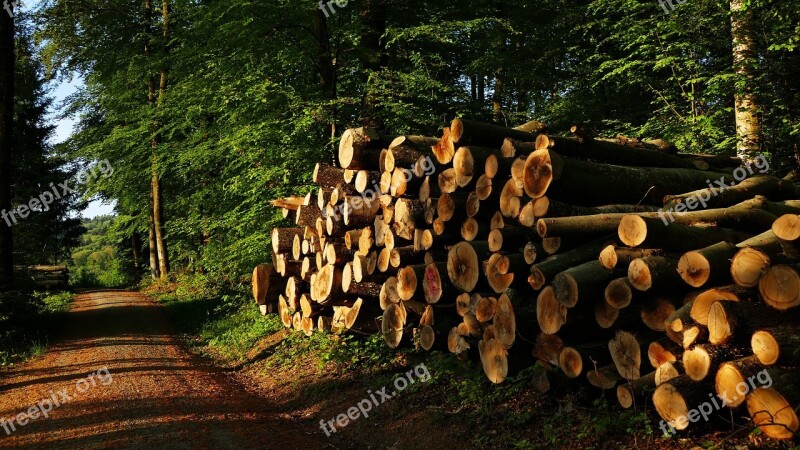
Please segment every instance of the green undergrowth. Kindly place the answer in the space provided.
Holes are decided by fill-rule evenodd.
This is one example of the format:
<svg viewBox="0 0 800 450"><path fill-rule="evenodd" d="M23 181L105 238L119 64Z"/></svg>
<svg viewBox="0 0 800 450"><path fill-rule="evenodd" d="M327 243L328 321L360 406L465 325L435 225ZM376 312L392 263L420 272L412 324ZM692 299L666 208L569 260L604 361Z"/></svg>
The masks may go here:
<svg viewBox="0 0 800 450"><path fill-rule="evenodd" d="M13 365L29 357L43 354L54 332L58 330L62 319L74 298L74 294L69 292L37 292L12 291L0 293L0 367Z"/></svg>
<svg viewBox="0 0 800 450"><path fill-rule="evenodd" d="M266 317L261 316L245 286L218 286L203 276L178 276L176 283L157 282L145 287L143 292L155 298L163 304L172 322L179 332L190 337L189 341L195 349L214 357L225 363L239 362L245 359L247 352L261 339L283 329L280 321L274 314Z"/></svg>

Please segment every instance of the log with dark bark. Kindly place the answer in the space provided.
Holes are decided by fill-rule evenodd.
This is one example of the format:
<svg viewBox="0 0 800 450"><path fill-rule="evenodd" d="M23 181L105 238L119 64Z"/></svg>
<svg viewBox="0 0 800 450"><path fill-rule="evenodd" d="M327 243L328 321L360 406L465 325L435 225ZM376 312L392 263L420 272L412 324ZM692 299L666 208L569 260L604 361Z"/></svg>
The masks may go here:
<svg viewBox="0 0 800 450"><path fill-rule="evenodd" d="M601 250L614 241L612 237L608 236L588 243L562 254L554 255L541 262L536 264L531 267L531 273L528 279L529 283L534 290L540 289L557 274L577 265L596 259Z"/></svg>
<svg viewBox="0 0 800 450"><path fill-rule="evenodd" d="M698 344L684 352L682 358L683 365L685 372L692 380L699 381L709 378L715 373L720 364L747 356L750 350L745 346L737 344L714 345L712 344Z"/></svg>
<svg viewBox="0 0 800 450"><path fill-rule="evenodd" d="M618 229L618 235L621 242L630 247L660 248L667 247L672 251L685 251L705 247L722 241L733 242L738 242L751 238L750 234L730 229L707 226L699 227L670 222L666 220L642 217L634 215L627 215L621 220Z"/></svg>
<svg viewBox="0 0 800 450"><path fill-rule="evenodd" d="M255 301L259 305L266 305L269 303L277 303L278 297L283 289L282 280L275 268L272 264L262 264L255 267L252 277L252 290Z"/></svg>
<svg viewBox="0 0 800 450"><path fill-rule="evenodd" d="M553 279L552 284L556 299L566 307L571 308L575 306L580 298L588 298L593 295L598 295L603 290L614 275L614 271L607 269L600 265L599 261L593 260L573 267L557 274Z"/></svg>
<svg viewBox="0 0 800 450"><path fill-rule="evenodd" d="M542 131L530 132L464 119L454 119L450 125L450 133L449 138L453 144L465 145L470 144L477 145L481 145L492 148L499 148L503 145L505 138L511 138L523 141L535 141L537 134ZM546 129L546 125L542 128Z"/></svg>
<svg viewBox="0 0 800 450"><path fill-rule="evenodd" d="M691 209L700 208L723 208L752 198L759 194L774 200L797 199L800 195L795 186L794 183L771 176L751 176L744 167L739 167L734 172L734 176L727 176L723 181L727 185L723 188L716 182L713 187L706 187L699 190L678 195L669 195L664 198L664 205L665 209L675 208L678 204L684 204ZM733 186L729 186L738 172L742 171L749 177Z"/></svg>
<svg viewBox="0 0 800 450"><path fill-rule="evenodd" d="M664 249L644 249L620 247L612 244L605 247L600 253L599 260L602 266L612 270L618 266L622 268L627 268L630 263L636 259L651 256L664 256Z"/></svg>
<svg viewBox="0 0 800 450"><path fill-rule="evenodd" d="M537 198L547 194L566 202L580 205L591 206L606 204L640 204L661 205L664 195L684 190L706 187L709 173L697 170L681 168L635 168L596 163L563 157L550 150L537 150L529 155L526 161L523 182L525 193L532 198Z"/></svg>
<svg viewBox="0 0 800 450"><path fill-rule="evenodd" d="M673 257L661 256L650 256L643 258L639 258L631 262L628 268L628 279L633 287L641 291L647 291L651 289L671 289L682 286L682 281L677 269L678 263L678 259Z"/></svg>
<svg viewBox="0 0 800 450"><path fill-rule="evenodd" d="M368 169L377 170L379 166L379 160L381 149L388 147L395 137L383 135L374 129L366 127L347 130L343 134L339 144L338 155L339 164L342 168L349 169Z"/></svg>

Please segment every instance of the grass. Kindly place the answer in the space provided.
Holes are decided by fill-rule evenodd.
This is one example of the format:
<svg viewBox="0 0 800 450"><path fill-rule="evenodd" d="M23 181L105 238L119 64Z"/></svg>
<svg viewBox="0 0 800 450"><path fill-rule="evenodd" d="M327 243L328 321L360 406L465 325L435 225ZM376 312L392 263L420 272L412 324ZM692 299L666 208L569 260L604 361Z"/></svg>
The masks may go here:
<svg viewBox="0 0 800 450"><path fill-rule="evenodd" d="M49 338L59 327L63 314L67 312L71 303L74 299L74 294L69 292L36 292L12 291L0 294L0 367L11 366L30 357L43 354L46 350Z"/></svg>
<svg viewBox="0 0 800 450"><path fill-rule="evenodd" d="M189 341L194 348L226 363L243 361L247 353L259 340L282 329L282 325L276 315L262 317L248 293L242 288L223 291L200 277L188 278L181 279L177 284L158 284L149 287L143 291L164 304L166 311L173 323L181 333L190 337Z"/></svg>

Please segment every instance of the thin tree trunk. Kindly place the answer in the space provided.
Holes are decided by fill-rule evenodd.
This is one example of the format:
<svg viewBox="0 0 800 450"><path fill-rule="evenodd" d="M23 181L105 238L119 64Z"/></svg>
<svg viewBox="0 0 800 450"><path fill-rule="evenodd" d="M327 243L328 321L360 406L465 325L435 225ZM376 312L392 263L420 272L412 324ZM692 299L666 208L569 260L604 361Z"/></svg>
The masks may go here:
<svg viewBox="0 0 800 450"><path fill-rule="evenodd" d="M1 63L0 68L0 214L5 214L11 210L11 188L12 134L13 126L15 59L14 42L15 35L14 19L4 11L0 11L0 59ZM12 288L14 284L13 271L13 239L11 226L3 218L0 222L0 291Z"/></svg>
<svg viewBox="0 0 800 450"><path fill-rule="evenodd" d="M149 241L148 245L150 261L151 276L153 280L160 278L159 264L155 234L155 226L153 214L153 198L151 193L149 201Z"/></svg>
<svg viewBox="0 0 800 450"><path fill-rule="evenodd" d="M362 61L370 79L388 65L388 56L384 50L381 40L386 31L387 23L387 2L383 0L361 0L361 18L363 29L361 36L361 47ZM383 121L378 103L378 95L374 92L374 88L368 80L363 104L362 125L378 129L383 129Z"/></svg>
<svg viewBox="0 0 800 450"><path fill-rule="evenodd" d="M337 99L337 87L336 70L333 53L327 26L327 22L325 14L320 9L314 9L312 20L312 32L314 37L317 41L318 48L317 61L317 66L320 76L320 87L326 99L331 101ZM330 116L330 134L332 140L336 138L336 133L337 127L336 122L337 110L332 101L332 105L329 112Z"/></svg>
<svg viewBox="0 0 800 450"><path fill-rule="evenodd" d="M131 242L132 256L137 276L141 267L141 238L139 232L136 231L131 234Z"/></svg>
<svg viewBox="0 0 800 450"><path fill-rule="evenodd" d="M752 6L745 7L746 0L730 0L731 30L733 42L733 68L735 72L745 83L742 89L737 88L734 95L736 131L738 139L737 154L742 160L745 165L749 164L761 150L761 137L762 133L759 115L759 105L753 92L754 84L754 66L757 62L755 45L752 26Z"/></svg>
<svg viewBox="0 0 800 450"><path fill-rule="evenodd" d="M165 279L169 273L169 263L168 250L164 235L165 221L163 217L163 192L161 180L158 171L158 162L157 149L161 142L161 136L157 130L160 125L157 119L155 125L156 130L151 145L153 151L152 158L152 172L151 189L153 196L153 219L155 231L155 236L158 252L158 258L160 278ZM168 83L168 69L164 64L160 71L159 89L155 107L156 118L160 115L160 109L165 97ZM165 56L169 53L168 41L170 37L169 4L167 0L162 0L162 7L163 24L162 43Z"/></svg>

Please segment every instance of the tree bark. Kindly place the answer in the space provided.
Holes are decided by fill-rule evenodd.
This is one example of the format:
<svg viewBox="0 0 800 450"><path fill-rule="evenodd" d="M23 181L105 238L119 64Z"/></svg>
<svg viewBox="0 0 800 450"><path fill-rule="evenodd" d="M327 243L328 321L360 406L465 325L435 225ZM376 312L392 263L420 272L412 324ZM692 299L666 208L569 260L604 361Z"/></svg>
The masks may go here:
<svg viewBox="0 0 800 450"><path fill-rule="evenodd" d="M741 159L744 165L750 165L761 150L761 142L762 132L759 114L760 110L758 102L753 91L755 82L754 69L757 63L754 33L752 26L753 13L752 6L747 6L749 2L742 0L730 0L733 70L743 83L743 89L737 89L734 95L735 116L736 130L738 139L737 154Z"/></svg>
<svg viewBox="0 0 800 450"><path fill-rule="evenodd" d="M14 18L2 10L0 16L0 61L4 61L0 70L0 213L4 214L11 210L11 182L13 178L11 174L13 117L14 113L15 45L15 29ZM11 225L0 221L0 291L13 288L14 284L13 243L13 235Z"/></svg>

